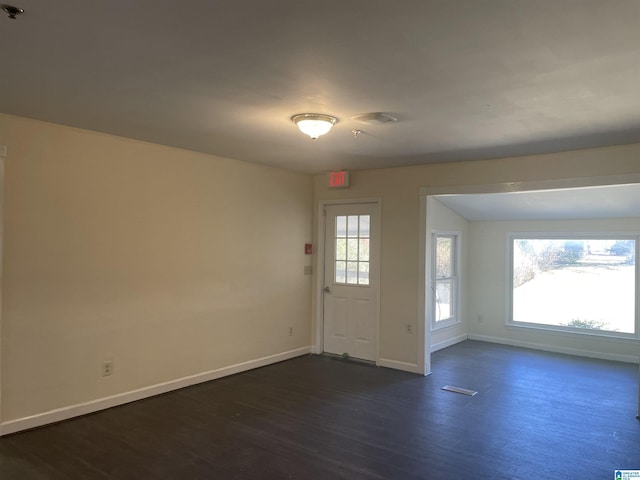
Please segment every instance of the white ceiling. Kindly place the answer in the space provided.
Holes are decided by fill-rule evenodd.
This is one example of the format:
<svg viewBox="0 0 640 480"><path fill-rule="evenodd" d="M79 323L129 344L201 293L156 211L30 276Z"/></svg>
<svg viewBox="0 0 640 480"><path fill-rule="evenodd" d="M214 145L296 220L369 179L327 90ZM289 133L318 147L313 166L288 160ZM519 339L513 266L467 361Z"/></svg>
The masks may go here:
<svg viewBox="0 0 640 480"><path fill-rule="evenodd" d="M0 112L49 121L293 170L316 173L338 168L359 169L519 155L637 142L640 137L640 1L636 0L303 0L203 0L155 1L5 0L27 11L15 21L0 15L1 72L0 77ZM330 113L341 119L334 131L314 142L297 132L289 117L300 112ZM387 111L400 119L393 125L366 126L349 119L356 114ZM359 128L367 132L355 139L351 130Z"/></svg>
<svg viewBox="0 0 640 480"><path fill-rule="evenodd" d="M640 184L620 185L520 192L434 196L441 202L467 219L473 221L543 220L599 219L612 218L640 218Z"/></svg>

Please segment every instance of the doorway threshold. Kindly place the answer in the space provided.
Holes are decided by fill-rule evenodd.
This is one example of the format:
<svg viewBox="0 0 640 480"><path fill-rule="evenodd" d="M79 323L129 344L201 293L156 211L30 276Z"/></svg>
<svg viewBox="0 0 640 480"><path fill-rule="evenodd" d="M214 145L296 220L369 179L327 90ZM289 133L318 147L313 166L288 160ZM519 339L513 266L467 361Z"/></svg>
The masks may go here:
<svg viewBox="0 0 640 480"><path fill-rule="evenodd" d="M338 361L361 364L363 365L375 367L377 366L375 362L370 360L362 359L354 357L341 355L326 352L322 352L321 356Z"/></svg>

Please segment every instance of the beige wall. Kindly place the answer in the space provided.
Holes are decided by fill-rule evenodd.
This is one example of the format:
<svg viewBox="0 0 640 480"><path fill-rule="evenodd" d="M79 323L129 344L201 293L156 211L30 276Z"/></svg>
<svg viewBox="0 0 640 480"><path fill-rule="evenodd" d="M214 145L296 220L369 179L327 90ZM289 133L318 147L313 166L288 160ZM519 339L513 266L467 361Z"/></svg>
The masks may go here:
<svg viewBox="0 0 640 480"><path fill-rule="evenodd" d="M352 199L372 197L381 197L382 208L380 357L410 363L419 363L418 340L416 334L410 335L405 332L405 324L417 321L419 298L419 236L420 188L425 187L439 193L462 186L479 192L485 184L515 183L514 188L521 183L537 182L537 186L558 186L557 181L579 178L636 175L640 174L640 144L535 156L529 156L473 162L468 162L351 172L352 187L345 190L328 190L326 175L319 175L314 178L314 213L320 200ZM610 178L591 178L586 183L609 183ZM313 226L317 229L318 221L316 217ZM315 315L314 322L322 321Z"/></svg>
<svg viewBox="0 0 640 480"><path fill-rule="evenodd" d="M312 260L304 255L303 245L312 240L312 180L309 176L0 114L0 145L7 145L2 326L2 421L17 419L292 350L309 345L311 276L304 276L304 267ZM101 377L101 363L113 358L115 373L110 377Z"/></svg>
<svg viewBox="0 0 640 480"><path fill-rule="evenodd" d="M311 177L170 148L8 116L0 114L0 145L7 145L2 323L2 422L17 419L150 386L309 346L311 332L322 319L308 317L315 309L317 286L302 272L311 259L303 254L302 244L317 240L317 206L321 200L381 198L382 212L380 357L410 364L419 362L417 330L408 335L405 325L419 322L419 294L420 188L442 191L457 186L482 189L487 184L530 182L553 185L558 178L595 177L640 175L640 144L531 157L353 172L351 189L328 191L325 176ZM99 369L105 359L114 359L115 374L102 378Z"/></svg>

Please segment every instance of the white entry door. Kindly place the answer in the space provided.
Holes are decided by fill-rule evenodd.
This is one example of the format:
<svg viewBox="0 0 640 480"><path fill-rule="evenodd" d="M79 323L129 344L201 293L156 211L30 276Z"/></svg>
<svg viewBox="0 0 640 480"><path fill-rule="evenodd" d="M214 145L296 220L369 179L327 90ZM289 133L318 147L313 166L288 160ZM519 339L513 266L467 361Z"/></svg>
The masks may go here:
<svg viewBox="0 0 640 480"><path fill-rule="evenodd" d="M324 307L324 352L341 355L346 353L351 357L373 361L377 360L379 304L378 300L379 282L378 276L379 268L380 234L379 209L376 203L342 205L327 205L325 210Z"/></svg>

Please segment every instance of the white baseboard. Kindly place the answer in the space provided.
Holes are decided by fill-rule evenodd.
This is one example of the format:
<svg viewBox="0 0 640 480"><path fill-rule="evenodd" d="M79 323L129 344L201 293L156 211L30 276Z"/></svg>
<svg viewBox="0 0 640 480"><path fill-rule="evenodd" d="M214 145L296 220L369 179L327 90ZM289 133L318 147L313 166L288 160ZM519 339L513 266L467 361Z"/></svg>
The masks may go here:
<svg viewBox="0 0 640 480"><path fill-rule="evenodd" d="M11 420L0 424L0 436L6 435L20 431L37 427L110 408L172 391L192 385L209 381L293 358L311 353L311 346L306 346L300 348L228 366L194 375L131 391L83 403L60 408L32 416Z"/></svg>
<svg viewBox="0 0 640 480"><path fill-rule="evenodd" d="M639 357L631 355L622 355L568 348L522 341L484 335L469 334L467 339L493 343L503 344L505 345L521 347L545 351L599 359L631 363L639 363Z"/></svg>
<svg viewBox="0 0 640 480"><path fill-rule="evenodd" d="M468 339L468 334L462 334L438 343L432 344L430 349L431 353L435 352L453 345L464 341Z"/></svg>
<svg viewBox="0 0 640 480"><path fill-rule="evenodd" d="M420 369L419 365L406 362L397 361L393 360L381 358L376 362L377 366L395 369L405 371L412 373L423 374L422 368Z"/></svg>

